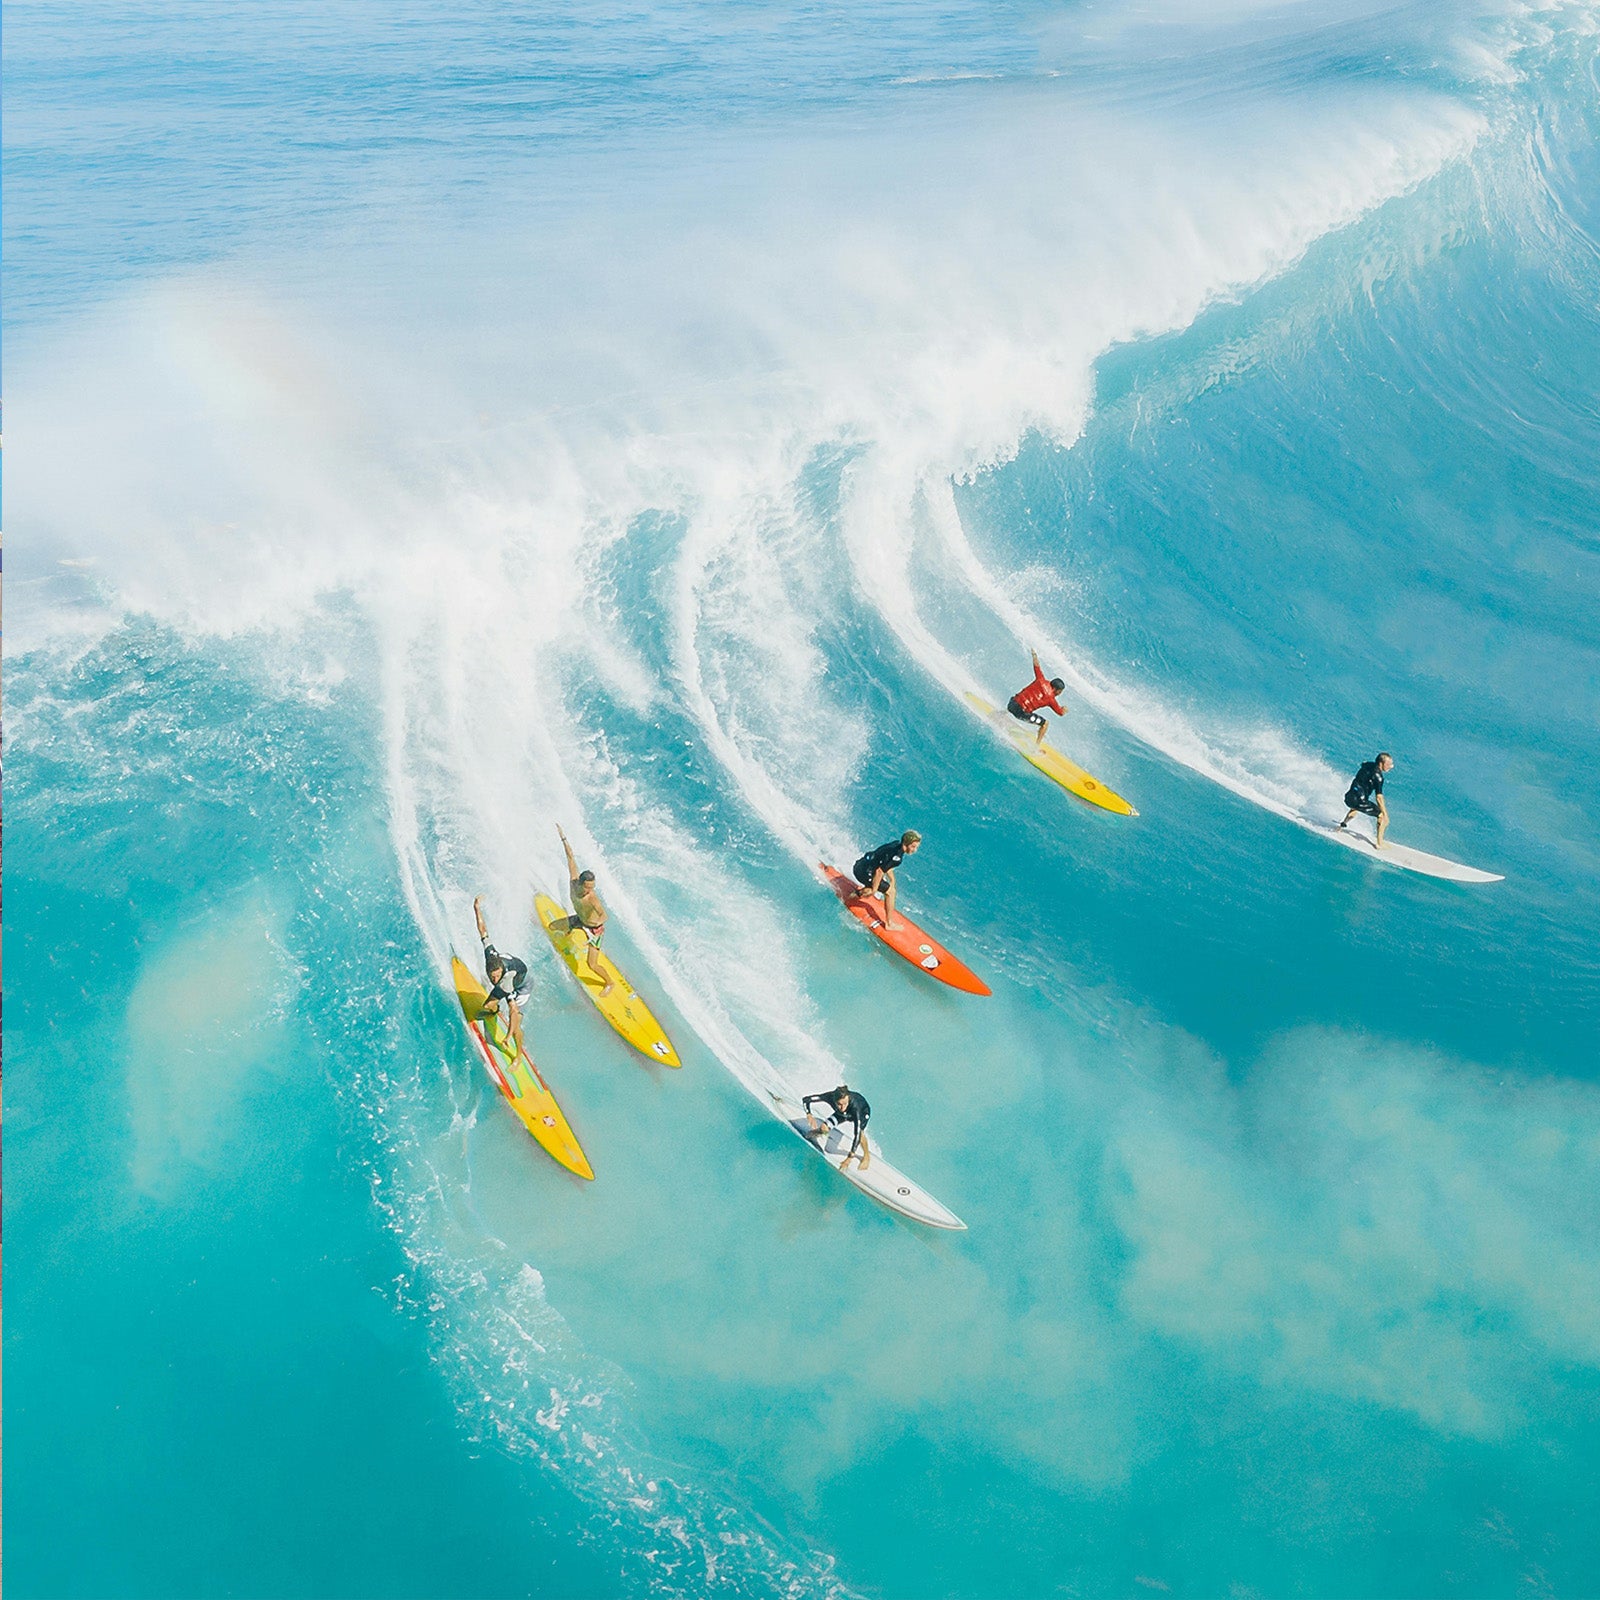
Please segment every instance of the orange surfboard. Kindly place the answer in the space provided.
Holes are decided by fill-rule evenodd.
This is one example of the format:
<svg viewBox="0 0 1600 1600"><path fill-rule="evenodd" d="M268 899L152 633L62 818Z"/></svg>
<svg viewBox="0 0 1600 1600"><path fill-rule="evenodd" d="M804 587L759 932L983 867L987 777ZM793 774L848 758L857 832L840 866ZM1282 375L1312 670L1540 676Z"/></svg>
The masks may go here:
<svg viewBox="0 0 1600 1600"><path fill-rule="evenodd" d="M825 863L819 863L820 868L826 880L853 916L890 949L934 978L958 990L977 995L991 995L991 989L963 963L897 909L893 931L885 926L881 901L858 899L862 886L846 875Z"/></svg>

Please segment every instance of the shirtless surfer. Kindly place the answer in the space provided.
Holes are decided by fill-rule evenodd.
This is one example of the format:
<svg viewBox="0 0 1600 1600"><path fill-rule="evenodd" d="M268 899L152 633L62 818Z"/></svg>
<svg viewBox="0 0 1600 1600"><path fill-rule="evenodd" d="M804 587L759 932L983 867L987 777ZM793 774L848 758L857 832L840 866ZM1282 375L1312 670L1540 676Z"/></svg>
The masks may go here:
<svg viewBox="0 0 1600 1600"><path fill-rule="evenodd" d="M614 987L599 960L599 948L605 932L607 914L595 888L595 873L589 869L580 873L573 852L564 832L558 825L558 831L566 856L570 882L570 898L575 914L566 919L569 931L583 931L586 935L588 968L602 981L601 997L608 995Z"/></svg>

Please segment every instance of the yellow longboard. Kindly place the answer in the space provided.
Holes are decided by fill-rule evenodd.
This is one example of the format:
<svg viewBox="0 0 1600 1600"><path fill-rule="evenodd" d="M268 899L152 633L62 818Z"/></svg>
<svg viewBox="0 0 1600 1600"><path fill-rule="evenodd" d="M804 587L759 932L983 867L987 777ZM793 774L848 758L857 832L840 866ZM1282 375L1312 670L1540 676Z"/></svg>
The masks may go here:
<svg viewBox="0 0 1600 1600"><path fill-rule="evenodd" d="M535 896L535 910L552 944L577 979L581 988L607 1022L630 1044L653 1061L676 1068L681 1066L680 1058L657 1020L608 956L599 952L599 964L613 987L609 994L602 995L603 981L589 968L587 939L567 927L568 914L548 896L541 894Z"/></svg>
<svg viewBox="0 0 1600 1600"><path fill-rule="evenodd" d="M1131 804L1052 748L1048 741L1041 749L1031 726L996 708L975 694L969 693L964 697L1029 763L1069 792L1091 803L1118 814L1137 816L1137 812Z"/></svg>
<svg viewBox="0 0 1600 1600"><path fill-rule="evenodd" d="M586 1179L594 1179L593 1170L558 1104L530 1058L509 1035L503 1013L484 1013L487 990L459 958L452 957L453 984L468 1028L480 1050L493 1081L534 1139L562 1166Z"/></svg>

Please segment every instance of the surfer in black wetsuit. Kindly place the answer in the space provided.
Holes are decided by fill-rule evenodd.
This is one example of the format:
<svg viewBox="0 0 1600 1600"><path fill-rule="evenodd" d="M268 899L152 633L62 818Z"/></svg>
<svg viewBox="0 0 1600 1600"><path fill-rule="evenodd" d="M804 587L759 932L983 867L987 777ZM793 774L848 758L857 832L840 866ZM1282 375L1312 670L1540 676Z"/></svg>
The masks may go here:
<svg viewBox="0 0 1600 1600"><path fill-rule="evenodd" d="M481 897L476 897L473 906L479 935L482 943L485 972L491 986L482 1008L485 1013L496 1014L503 1003L507 1008L508 1030L519 1050L523 1049L522 1024L520 1002L525 994L528 970L526 963L518 957L501 955L490 940L481 908Z"/></svg>
<svg viewBox="0 0 1600 1600"><path fill-rule="evenodd" d="M920 847L921 835L914 830L907 830L901 837L864 854L853 866L852 874L862 888L855 898L859 901L883 894L886 929L893 931L897 926L893 919L896 883L895 871L905 856L914 853Z"/></svg>
<svg viewBox="0 0 1600 1600"><path fill-rule="evenodd" d="M1350 820L1358 813L1369 815L1377 819L1375 847L1384 849L1384 837L1389 820L1386 804L1383 795L1384 775L1394 768L1394 760L1388 752L1380 752L1375 759L1362 763L1344 797L1349 810L1339 825L1341 829L1346 828Z"/></svg>
<svg viewBox="0 0 1600 1600"><path fill-rule="evenodd" d="M842 1127L847 1121L853 1125L854 1135L852 1147L841 1166L842 1171L859 1152L858 1170L865 1173L870 1161L870 1149L864 1133L870 1116L870 1105L860 1094L842 1084L825 1094L812 1094L804 1097L803 1106L812 1128L820 1133L824 1126L810 1110L814 1103L824 1104L832 1112L827 1121L833 1126Z"/></svg>

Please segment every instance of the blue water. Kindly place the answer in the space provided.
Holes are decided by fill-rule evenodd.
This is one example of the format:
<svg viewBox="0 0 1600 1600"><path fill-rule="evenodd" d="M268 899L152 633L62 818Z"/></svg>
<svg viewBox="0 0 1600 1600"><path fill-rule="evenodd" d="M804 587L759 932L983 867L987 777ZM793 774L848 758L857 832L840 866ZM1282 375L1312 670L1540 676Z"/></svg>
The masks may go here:
<svg viewBox="0 0 1600 1600"><path fill-rule="evenodd" d="M988 6L64 5L7 6L6 235L12 442L7 630L8 978L5 1580L17 1596L1591 1595L1600 1566L1600 607L1600 16L1590 4ZM475 892L499 943L531 958L530 1040L598 1172L582 1187L538 1153L484 1080L441 977L449 947L470 951ZM652 1070L600 1024L535 936L529 895L560 883L559 821L602 877L615 954L678 1041L683 1071ZM767 1087L825 1088L844 1075L870 1097L884 1153L969 1223L944 1235L895 1220L827 1172L762 1107ZM914 824L927 842L902 875L904 903L993 982L987 1001L943 991L862 939L810 869ZM1140 809L1124 820L1070 802L987 735L960 695L1016 688L1031 644L1068 677L1068 749ZM1396 838L1506 875L1471 889L1382 869L1316 839L1357 761L1388 747Z"/></svg>

